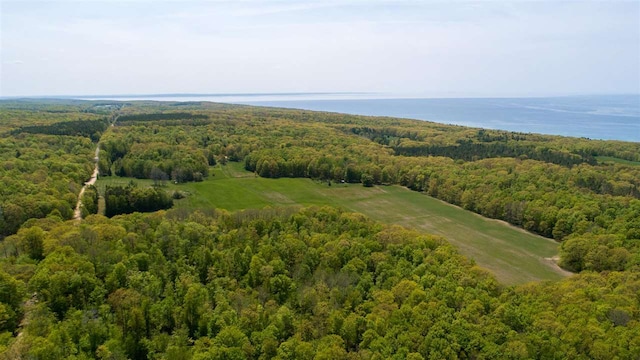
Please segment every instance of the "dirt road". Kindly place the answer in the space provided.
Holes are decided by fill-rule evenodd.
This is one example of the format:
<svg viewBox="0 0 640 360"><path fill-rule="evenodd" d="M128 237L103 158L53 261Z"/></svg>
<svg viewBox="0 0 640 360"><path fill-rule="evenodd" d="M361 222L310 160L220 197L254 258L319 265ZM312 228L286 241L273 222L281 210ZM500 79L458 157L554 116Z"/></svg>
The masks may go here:
<svg viewBox="0 0 640 360"><path fill-rule="evenodd" d="M98 143L95 152L95 159L94 157L95 165L94 170L92 175L90 179L85 183L80 192L78 196L78 199L73 218L75 220L80 220L82 217L82 202L81 200L87 186L94 185L97 179L99 172L98 168L99 154L100 148Z"/></svg>

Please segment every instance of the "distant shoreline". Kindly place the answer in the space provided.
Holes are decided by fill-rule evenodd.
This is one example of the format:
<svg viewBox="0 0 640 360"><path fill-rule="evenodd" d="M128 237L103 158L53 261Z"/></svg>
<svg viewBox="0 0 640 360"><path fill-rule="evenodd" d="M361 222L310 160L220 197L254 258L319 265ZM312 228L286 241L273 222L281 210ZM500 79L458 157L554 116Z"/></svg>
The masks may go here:
<svg viewBox="0 0 640 360"><path fill-rule="evenodd" d="M550 97L530 98L475 98L409 99L405 98L385 99L296 100L248 101L237 101L238 104L333 112L369 116L384 116L422 120L440 123L497 130L588 138L592 139L640 142L640 96L633 95L603 96Z"/></svg>
<svg viewBox="0 0 640 360"><path fill-rule="evenodd" d="M480 97L422 98L404 97L399 94L395 97L380 93L350 92L314 92L305 93L195 94L122 95L91 97L73 97L21 98L30 101L59 99L64 100L163 101L192 102L212 102L330 112L369 116L384 116L431 121L439 123L506 131L555 135L592 139L640 142L640 95L587 95L544 97ZM16 98L3 100L20 100Z"/></svg>
<svg viewBox="0 0 640 360"><path fill-rule="evenodd" d="M313 100L336 100L348 98L356 98L362 100L397 99L517 99L572 98L607 97L637 97L640 104L640 94L627 93L613 94L579 94L515 95L496 95L442 94L396 93L353 91L336 92L261 92L239 93L159 93L137 94L102 94L80 95L24 95L0 96L0 100L41 99L110 100L124 99L149 100L171 98L219 98L240 97L244 98L269 97L278 97L282 102L307 97L318 97Z"/></svg>

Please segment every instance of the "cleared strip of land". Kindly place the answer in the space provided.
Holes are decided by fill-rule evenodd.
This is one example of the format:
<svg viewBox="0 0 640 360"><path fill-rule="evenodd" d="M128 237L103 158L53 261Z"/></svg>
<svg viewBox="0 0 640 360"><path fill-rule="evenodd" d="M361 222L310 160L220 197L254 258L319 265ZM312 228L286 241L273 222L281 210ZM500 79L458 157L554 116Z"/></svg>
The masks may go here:
<svg viewBox="0 0 640 360"><path fill-rule="evenodd" d="M600 163L605 164L613 164L615 163L625 165L636 166L640 166L640 162L627 160L614 157L604 156L596 156L596 160Z"/></svg>
<svg viewBox="0 0 640 360"><path fill-rule="evenodd" d="M280 206L332 205L363 213L378 221L406 226L445 237L465 255L475 260L477 264L493 272L500 281L506 284L515 284L541 280L554 280L568 275L548 259L558 254L558 244L551 240L529 233L500 221L488 219L422 194L397 186L380 186L366 188L358 184L342 184L319 182L308 179L270 179L257 177L241 168L241 164L231 163L226 166L214 168L212 177L201 183L167 184L168 188L188 192L190 196L177 202L175 206L194 208L212 207L234 210ZM99 185L119 182L126 184L131 179L105 178Z"/></svg>

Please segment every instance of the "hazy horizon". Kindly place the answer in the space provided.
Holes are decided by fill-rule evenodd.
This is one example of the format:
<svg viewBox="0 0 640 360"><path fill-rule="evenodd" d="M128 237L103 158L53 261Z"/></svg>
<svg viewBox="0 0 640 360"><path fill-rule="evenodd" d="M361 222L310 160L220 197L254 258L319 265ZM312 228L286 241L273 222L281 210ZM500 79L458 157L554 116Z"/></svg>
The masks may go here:
<svg viewBox="0 0 640 360"><path fill-rule="evenodd" d="M124 93L116 94L94 94L78 95L70 94L52 95L0 96L0 100L38 99L61 100L115 100L122 99L134 101L143 100L168 99L165 101L178 101L173 99L189 99L183 101L212 101L210 100L192 100L200 98L242 98L267 97L280 98L284 101L295 101L299 97L303 100L379 100L402 99L508 99L545 98L560 98L567 97L571 98L590 97L637 97L640 102L640 93L585 93L518 96L505 95L501 96L446 96L400 93L358 92L259 92L255 93L248 92L244 93L146 93L128 94Z"/></svg>
<svg viewBox="0 0 640 360"><path fill-rule="evenodd" d="M622 94L640 94L640 1L583 2L471 1L313 1L283 1L249 0L239 2L218 0L181 2L134 0L113 2L52 0L48 1L4 0L0 2L0 97L54 97L173 94L374 93L398 96L449 98L472 97L527 97Z"/></svg>

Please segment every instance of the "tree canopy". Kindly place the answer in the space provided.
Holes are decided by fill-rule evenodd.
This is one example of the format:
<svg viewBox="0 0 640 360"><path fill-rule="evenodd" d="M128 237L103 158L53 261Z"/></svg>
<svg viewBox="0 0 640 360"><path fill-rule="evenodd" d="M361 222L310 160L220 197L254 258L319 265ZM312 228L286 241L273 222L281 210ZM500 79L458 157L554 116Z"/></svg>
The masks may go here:
<svg viewBox="0 0 640 360"><path fill-rule="evenodd" d="M541 283L507 288L458 253L444 239L372 221L360 215L326 207L299 210L275 209L229 213L224 211L194 212L176 210L115 216L109 219L99 215L88 216L79 227L71 223L43 224L37 228L42 240L44 258L38 262L26 249L20 249L3 263L4 270L15 273L32 263L27 275L0 273L0 280L14 289L25 289L39 300L28 311L29 322L21 329L20 341L4 341L6 352L17 351L34 358L112 358L148 359L177 357L199 359L320 358L378 359L389 358L631 358L640 352L639 302L640 280L637 272L586 273L555 283ZM0 294L6 313L4 331L16 331L15 319L24 290Z"/></svg>
<svg viewBox="0 0 640 360"><path fill-rule="evenodd" d="M437 359L445 358L632 359L640 352L640 144L486 130L408 120L205 103L108 102L0 100L0 352L4 358L63 359ZM210 165L239 162L260 177L302 177L375 186L398 184L492 218L500 219L562 243L560 265L578 274L564 280L508 287L456 251L443 238L373 221L360 214L329 207L271 208L234 212L212 209L170 209L173 200L159 182L200 181L209 176ZM82 184L92 175L96 145L100 147L100 177L153 179L156 186L109 185L86 188L84 220L70 221ZM94 215L100 206L103 196L106 216ZM619 162L600 162L603 157Z"/></svg>

